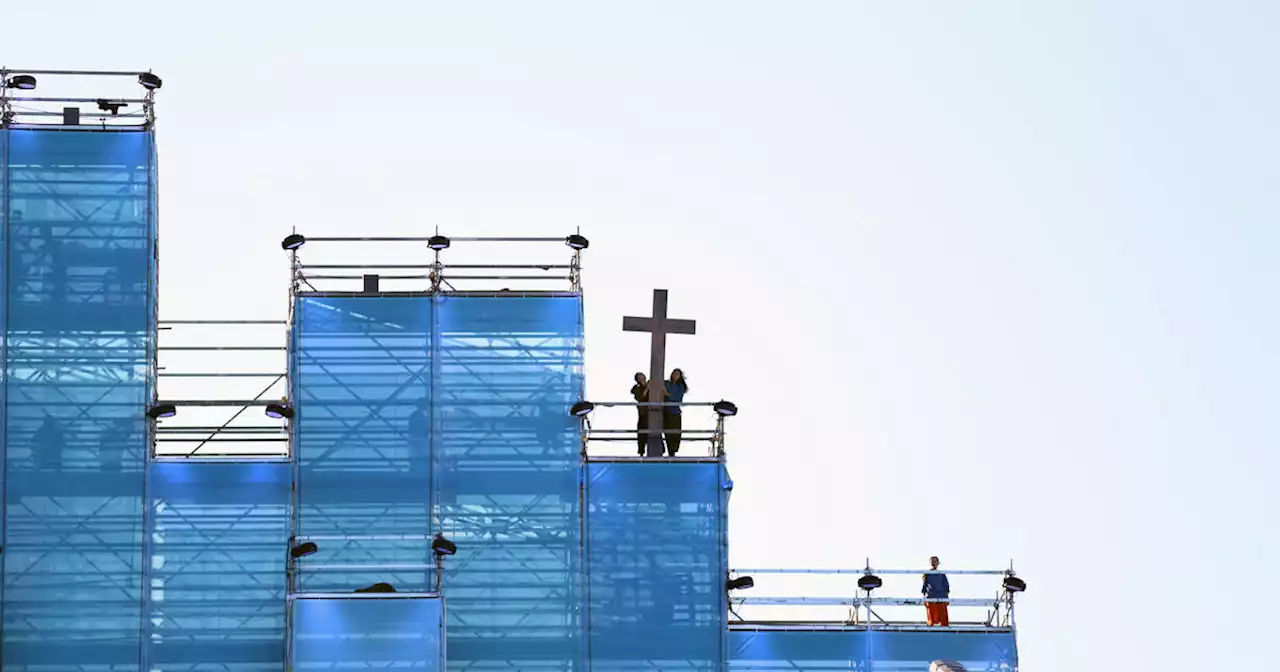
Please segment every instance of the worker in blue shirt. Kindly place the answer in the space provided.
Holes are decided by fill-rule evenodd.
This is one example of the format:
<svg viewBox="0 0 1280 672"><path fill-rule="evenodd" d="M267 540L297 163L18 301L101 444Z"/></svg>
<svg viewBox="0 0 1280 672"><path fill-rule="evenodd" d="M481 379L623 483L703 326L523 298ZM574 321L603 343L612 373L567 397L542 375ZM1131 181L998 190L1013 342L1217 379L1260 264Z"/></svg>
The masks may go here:
<svg viewBox="0 0 1280 672"><path fill-rule="evenodd" d="M682 420L681 409L679 405L664 407L664 433L668 456L674 457L679 449L682 429ZM688 389L687 382L681 369L677 368L672 370L669 380L665 382L666 401L675 404L681 403Z"/></svg>
<svg viewBox="0 0 1280 672"><path fill-rule="evenodd" d="M936 625L945 627L949 625L948 603L944 601L927 601L931 600L949 600L949 582L947 576L938 570L939 564L939 558L935 556L930 558L931 571L923 575L923 583L922 592L926 601L926 607L927 625L932 626Z"/></svg>

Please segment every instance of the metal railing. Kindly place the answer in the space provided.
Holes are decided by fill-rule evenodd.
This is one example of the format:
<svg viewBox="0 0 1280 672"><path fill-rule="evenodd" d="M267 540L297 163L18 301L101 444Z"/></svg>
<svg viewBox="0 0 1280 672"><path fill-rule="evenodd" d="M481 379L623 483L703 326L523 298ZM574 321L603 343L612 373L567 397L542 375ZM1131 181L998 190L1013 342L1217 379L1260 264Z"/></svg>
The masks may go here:
<svg viewBox="0 0 1280 672"><path fill-rule="evenodd" d="M547 259L547 263L530 262L528 257L546 252L529 252L530 246L569 245L570 237L445 237L438 235L427 237L378 237L304 237L304 242L292 250L292 273L294 294L355 294L362 295L435 294L481 294L519 296L557 294L575 294L581 291L581 248L570 246L570 259ZM468 257L474 245L484 243L514 244L512 263L494 263L491 254L475 258ZM362 246L328 247L329 243L362 243ZM359 264L350 260L362 255L369 260Z"/></svg>
<svg viewBox="0 0 1280 672"><path fill-rule="evenodd" d="M922 616L927 603L944 603L959 610L961 618L950 622L947 628L965 630L1011 630L1015 627L1014 610L1016 591L1009 588L1008 580L1016 576L1013 569L946 570L875 568L869 563L862 569L772 569L752 568L731 570L731 577L751 576L754 584L749 593L765 590L775 594L756 595L737 590L730 593L730 625L781 625L826 628L864 627L900 630L936 629L940 626L928 626ZM865 577L923 576L932 572L950 577L1002 577L994 586L961 589L971 594L990 589L989 597L960 596L943 598L927 598L920 596L882 595L883 587L865 590L857 582ZM917 608L916 616L902 617L907 607ZM819 585L803 580L819 578ZM820 594L796 595L797 591ZM747 611L751 618L743 618L742 611Z"/></svg>
<svg viewBox="0 0 1280 672"><path fill-rule="evenodd" d="M150 72L136 71L65 70L31 69L0 67L0 126L8 128L36 127L47 128L94 128L125 130L129 127L145 127L155 122L155 94L162 82ZM137 86L133 94L117 95L124 91L102 82L103 78L110 79L134 78ZM51 86L55 89L70 89L78 95L45 95L26 92L47 90ZM89 104L95 105L87 110L80 106ZM92 84L84 83L83 79L91 79ZM143 77L148 78L148 85L143 84ZM136 93L139 89L143 94L139 97Z"/></svg>
<svg viewBox="0 0 1280 672"><path fill-rule="evenodd" d="M630 427L618 427L623 421L611 418L604 423L604 427L599 427L600 409L634 408L638 410L652 408L713 409L715 402L665 402L661 403L628 401L630 402L593 402L594 409L589 415L581 417L581 440L584 459L602 458L617 459L643 459L637 455L642 430L638 427L638 417L630 417ZM646 437L655 431L664 436L679 436L681 450L674 459L704 459L709 456L721 458L725 456L725 416L713 413L713 419L706 426L700 425L689 427L683 424L695 414L682 412L682 426L679 430L660 428L653 430L643 430ZM684 451L686 444L697 446L696 450ZM600 448L592 449L593 443Z"/></svg>

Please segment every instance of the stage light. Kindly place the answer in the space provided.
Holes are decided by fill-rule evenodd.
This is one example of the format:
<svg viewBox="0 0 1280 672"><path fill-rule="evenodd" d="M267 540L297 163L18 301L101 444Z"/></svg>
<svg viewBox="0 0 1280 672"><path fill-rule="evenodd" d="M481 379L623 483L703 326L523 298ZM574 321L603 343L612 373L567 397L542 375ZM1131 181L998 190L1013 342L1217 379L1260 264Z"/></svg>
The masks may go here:
<svg viewBox="0 0 1280 672"><path fill-rule="evenodd" d="M594 410L594 404L587 401L579 401L572 405L569 411L570 415L577 417L584 417L589 414Z"/></svg>
<svg viewBox="0 0 1280 672"><path fill-rule="evenodd" d="M22 90L34 90L37 85L37 79L31 75L20 75L11 76L6 84L7 87Z"/></svg>
<svg viewBox="0 0 1280 672"><path fill-rule="evenodd" d="M448 237L437 234L430 237L428 241L428 247L433 250L438 251L449 249L451 242Z"/></svg>
<svg viewBox="0 0 1280 672"><path fill-rule="evenodd" d="M294 409L286 403L273 403L266 404L265 413L268 417L279 419L291 419L294 415Z"/></svg>
<svg viewBox="0 0 1280 672"><path fill-rule="evenodd" d="M566 237L566 245L572 249L577 250L587 249L589 246L589 240L584 236L578 234L574 234Z"/></svg>
<svg viewBox="0 0 1280 672"><path fill-rule="evenodd" d="M735 416L738 412L737 406L732 402L721 400L713 405L714 411L719 415L724 417Z"/></svg>
<svg viewBox="0 0 1280 672"><path fill-rule="evenodd" d="M881 578L872 574L866 574L859 578L857 584L859 589L870 592L883 586L883 582Z"/></svg>
<svg viewBox="0 0 1280 672"><path fill-rule="evenodd" d="M287 250L297 250L305 244L306 238L301 234L294 233L284 238L281 244L282 249Z"/></svg>
<svg viewBox="0 0 1280 672"><path fill-rule="evenodd" d="M317 545L313 542L308 541L294 546L291 548L290 553L291 557L295 559L311 555L318 551Z"/></svg>
<svg viewBox="0 0 1280 672"><path fill-rule="evenodd" d="M726 590L728 591L748 589L754 587L754 581L752 577L748 576L742 576L727 580L726 585Z"/></svg>
<svg viewBox="0 0 1280 672"><path fill-rule="evenodd" d="M146 73L141 73L138 78L138 81L140 85L149 90L153 90L160 89L162 85L162 79L150 72Z"/></svg>
<svg viewBox="0 0 1280 672"><path fill-rule="evenodd" d="M1006 576L1003 582L1004 589L1012 593L1018 593L1026 591L1026 584L1024 580L1014 576Z"/></svg>
<svg viewBox="0 0 1280 672"><path fill-rule="evenodd" d="M106 99L97 99L96 103L99 110L106 111L113 115L117 115L121 108L128 107L128 103L121 101L114 101Z"/></svg>
<svg viewBox="0 0 1280 672"><path fill-rule="evenodd" d="M147 416L152 419L167 418L176 416L176 405L165 403L159 403L149 407L147 411Z"/></svg>
<svg viewBox="0 0 1280 672"><path fill-rule="evenodd" d="M354 591L356 593L395 593L396 589L391 584L383 582L379 582L364 588L359 588Z"/></svg>
<svg viewBox="0 0 1280 672"><path fill-rule="evenodd" d="M456 554L457 548L456 544L437 533L433 539L431 547L434 553L438 556L452 555Z"/></svg>

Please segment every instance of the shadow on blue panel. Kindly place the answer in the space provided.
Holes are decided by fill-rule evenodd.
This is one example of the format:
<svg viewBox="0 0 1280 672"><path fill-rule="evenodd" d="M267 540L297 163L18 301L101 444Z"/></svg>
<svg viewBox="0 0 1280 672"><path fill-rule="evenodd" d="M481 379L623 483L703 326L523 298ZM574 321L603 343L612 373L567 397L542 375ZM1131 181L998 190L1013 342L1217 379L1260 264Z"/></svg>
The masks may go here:
<svg viewBox="0 0 1280 672"><path fill-rule="evenodd" d="M1012 672L1018 669L1013 633L948 630L920 632L868 631L863 629L843 630L734 630L730 632L731 669L743 672L758 672L786 670L799 672L841 670L893 672Z"/></svg>
<svg viewBox="0 0 1280 672"><path fill-rule="evenodd" d="M581 669L579 470L577 423L566 411L583 389L581 303L578 297L534 298L512 296L495 298L449 297L436 300L437 374L433 409L433 450L437 471L437 513L442 530L458 544L458 554L449 560L444 580L449 603L449 657L451 666L533 670Z"/></svg>
<svg viewBox="0 0 1280 672"><path fill-rule="evenodd" d="M300 589L307 591L349 591L379 582L389 582L401 591L423 591L432 585L429 545L431 486L430 442L432 357L431 300L423 297L358 297L350 298L301 298L296 305L295 345L292 366L298 413L294 423L298 464L298 535L314 539L320 551L299 561Z"/></svg>
<svg viewBox="0 0 1280 672"><path fill-rule="evenodd" d="M400 597L305 597L292 600L293 617L292 670L369 669L407 669L431 671L444 669L443 602L436 597Z"/></svg>
<svg viewBox="0 0 1280 672"><path fill-rule="evenodd" d="M285 561L289 528L290 465L286 462L203 462L183 460L151 463L149 489L152 535L147 637L149 668L157 672L190 671L213 669L237 672L280 671L285 663Z"/></svg>
<svg viewBox="0 0 1280 672"><path fill-rule="evenodd" d="M587 556L589 603L589 648L593 670L649 670L653 669L720 670L723 664L724 592L725 575L722 465L715 462L592 462L587 465Z"/></svg>
<svg viewBox="0 0 1280 672"><path fill-rule="evenodd" d="M8 147L4 178L8 192L5 220L5 429L4 670L139 669L146 402L150 395L148 345L154 296L153 141L149 132L103 133L1 130Z"/></svg>

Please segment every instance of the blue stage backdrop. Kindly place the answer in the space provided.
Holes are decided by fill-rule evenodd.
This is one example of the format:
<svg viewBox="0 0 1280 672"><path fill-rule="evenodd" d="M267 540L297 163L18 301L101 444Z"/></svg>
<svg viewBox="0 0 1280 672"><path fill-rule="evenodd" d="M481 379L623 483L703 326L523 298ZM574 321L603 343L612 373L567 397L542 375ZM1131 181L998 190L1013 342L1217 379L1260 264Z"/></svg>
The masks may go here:
<svg viewBox="0 0 1280 672"><path fill-rule="evenodd" d="M581 670L579 455L576 420L568 415L568 407L579 397L583 384L581 302L578 297L511 297L449 297L436 300L435 378L433 452L437 466L435 515L441 529L458 544L458 554L448 560L444 591L448 602L448 650L451 669Z"/></svg>
<svg viewBox="0 0 1280 672"><path fill-rule="evenodd" d="M730 669L745 672L813 672L837 670L863 670L881 672L995 672L1016 670L1017 658L1014 636L1010 633L949 631L899 632L857 630L761 630L735 629L729 633L732 659Z"/></svg>
<svg viewBox="0 0 1280 672"><path fill-rule="evenodd" d="M615 672L647 670L722 670L725 659L725 583L727 571L724 504L727 498L724 468L719 462L592 462L587 464L587 580L589 612L589 649L593 670Z"/></svg>
<svg viewBox="0 0 1280 672"><path fill-rule="evenodd" d="M150 464L148 488L150 540L148 554L150 561L146 632L148 668L155 672L194 672L214 669L229 672L279 672L285 665L285 563L289 523L290 465L284 461L200 461L176 460Z"/></svg>
<svg viewBox="0 0 1280 672"><path fill-rule="evenodd" d="M297 415L295 421L297 464L297 535L315 538L318 552L299 561L301 590L347 592L379 582L391 583L400 591L425 591L431 584L429 534L432 479L428 436L431 420L432 378L431 299L423 297L301 298L296 304L292 366Z"/></svg>
<svg viewBox="0 0 1280 672"><path fill-rule="evenodd" d="M4 129L0 134L4 260L4 436L3 669L7 671L107 670L125 672L139 669L143 566L143 499L145 452L145 407L150 394L149 353L154 333L154 146L152 132L82 132Z"/></svg>
<svg viewBox="0 0 1280 672"><path fill-rule="evenodd" d="M313 595L293 600L293 640L292 644L293 670L348 670L377 669L410 670L430 672L444 669L443 604L437 597L363 594L323 597Z"/></svg>

